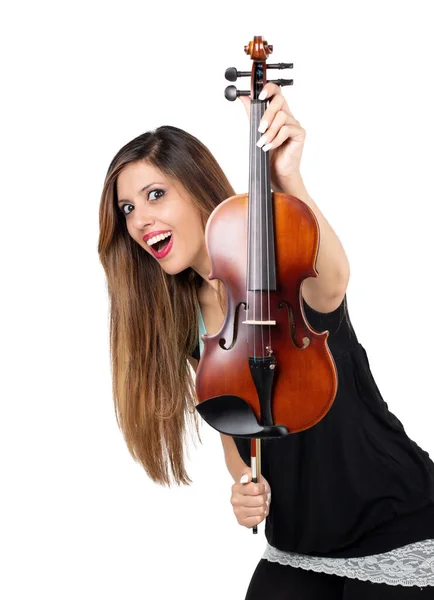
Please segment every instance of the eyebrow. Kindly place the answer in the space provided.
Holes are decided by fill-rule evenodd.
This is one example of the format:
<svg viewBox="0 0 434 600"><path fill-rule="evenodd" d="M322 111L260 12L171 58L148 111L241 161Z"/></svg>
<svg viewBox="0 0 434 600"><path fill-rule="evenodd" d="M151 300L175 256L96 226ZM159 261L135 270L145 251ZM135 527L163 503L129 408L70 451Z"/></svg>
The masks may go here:
<svg viewBox="0 0 434 600"><path fill-rule="evenodd" d="M162 183L156 182L152 182L143 187L142 189L137 192L139 194L143 192L150 187L154 185L165 185ZM118 205L123 202L130 202L129 200L121 199L118 200Z"/></svg>

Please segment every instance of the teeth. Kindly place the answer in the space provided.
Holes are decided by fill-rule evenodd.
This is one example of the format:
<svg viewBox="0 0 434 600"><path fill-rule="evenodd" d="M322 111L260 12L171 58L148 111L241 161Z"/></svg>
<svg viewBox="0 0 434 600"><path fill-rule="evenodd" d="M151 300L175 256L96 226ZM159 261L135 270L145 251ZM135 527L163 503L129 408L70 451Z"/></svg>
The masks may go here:
<svg viewBox="0 0 434 600"><path fill-rule="evenodd" d="M154 245L155 244L159 241L164 239L172 235L172 232L168 232L166 233L157 235L147 240L147 244L150 246Z"/></svg>

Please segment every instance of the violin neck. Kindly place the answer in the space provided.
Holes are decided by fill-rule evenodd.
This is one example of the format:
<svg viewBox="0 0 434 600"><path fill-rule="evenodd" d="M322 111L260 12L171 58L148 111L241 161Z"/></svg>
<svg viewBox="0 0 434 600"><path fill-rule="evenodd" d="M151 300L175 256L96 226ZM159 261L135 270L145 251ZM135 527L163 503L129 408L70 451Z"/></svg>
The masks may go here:
<svg viewBox="0 0 434 600"><path fill-rule="evenodd" d="M258 100L252 100L251 104L250 127L250 134L248 208L249 212L248 223L248 253L247 272L248 290L263 291L276 290L276 274L275 251L273 219L273 206L271 194L270 163L269 151L265 152L256 145L262 134L258 130L260 121L266 109L266 103Z"/></svg>

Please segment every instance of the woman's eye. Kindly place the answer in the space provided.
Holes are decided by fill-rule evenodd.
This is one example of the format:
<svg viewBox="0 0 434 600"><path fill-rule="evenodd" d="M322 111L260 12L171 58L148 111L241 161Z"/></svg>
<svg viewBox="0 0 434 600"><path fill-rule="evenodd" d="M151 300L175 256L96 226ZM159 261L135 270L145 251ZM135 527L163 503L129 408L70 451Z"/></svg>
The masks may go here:
<svg viewBox="0 0 434 600"><path fill-rule="evenodd" d="M153 189L155 190L151 190L148 195L148 199L152 200L156 200L159 198L150 198L150 196L151 194L161 192L163 196L165 194L164 190L160 189Z"/></svg>
<svg viewBox="0 0 434 600"><path fill-rule="evenodd" d="M130 207L133 205L129 204L125 204L121 207L121 211L126 215L130 214L130 210L129 212L124 211L125 207L130 206Z"/></svg>

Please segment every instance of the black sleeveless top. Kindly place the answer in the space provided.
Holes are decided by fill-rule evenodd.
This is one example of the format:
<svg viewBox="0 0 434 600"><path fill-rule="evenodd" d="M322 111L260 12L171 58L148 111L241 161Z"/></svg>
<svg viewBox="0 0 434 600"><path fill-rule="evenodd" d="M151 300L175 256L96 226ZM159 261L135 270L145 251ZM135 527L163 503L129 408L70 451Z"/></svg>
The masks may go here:
<svg viewBox="0 0 434 600"><path fill-rule="evenodd" d="M434 464L427 453L408 437L401 422L389 410L373 378L365 349L358 341L348 315L346 295L340 306L330 313L318 313L303 300L304 311L311 328L319 332L329 330L328 344L337 368L338 388L334 403L324 418L310 429L279 438L262 441L262 472L272 489L272 498L265 528L266 540L275 548L309 555L348 558L386 552L413 542L434 537ZM233 438L243 460L250 466L250 440ZM199 359L199 343L193 356Z"/></svg>

